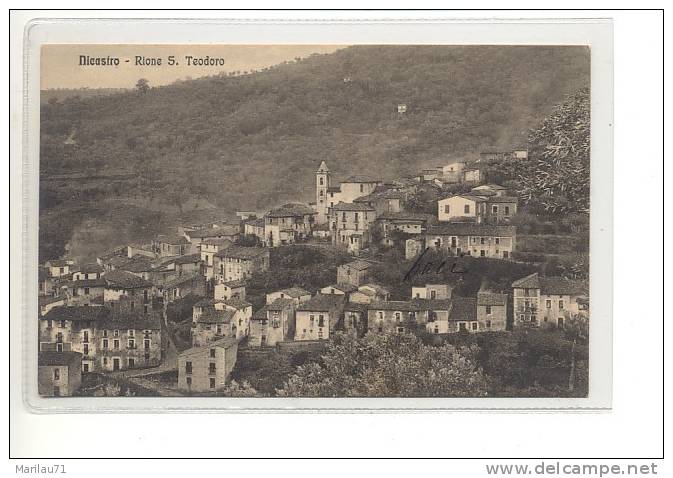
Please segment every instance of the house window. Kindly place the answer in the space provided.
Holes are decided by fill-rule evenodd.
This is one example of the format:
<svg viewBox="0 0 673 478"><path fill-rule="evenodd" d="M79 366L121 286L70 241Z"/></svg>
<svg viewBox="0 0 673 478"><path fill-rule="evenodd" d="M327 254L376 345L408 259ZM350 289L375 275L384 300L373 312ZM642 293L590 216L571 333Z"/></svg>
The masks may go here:
<svg viewBox="0 0 673 478"><path fill-rule="evenodd" d="M563 300L559 300L559 309L562 310L564 309L564 304Z"/></svg>
<svg viewBox="0 0 673 478"><path fill-rule="evenodd" d="M492 307L490 306L486 306L486 313L487 315L491 315L492 311Z"/></svg>
<svg viewBox="0 0 673 478"><path fill-rule="evenodd" d="M86 342L83 346L83 353L84 355L88 355L89 353L89 344L87 343Z"/></svg>
<svg viewBox="0 0 673 478"><path fill-rule="evenodd" d="M128 367L131 368L135 367L135 359L133 358L128 358Z"/></svg>
<svg viewBox="0 0 673 478"><path fill-rule="evenodd" d="M491 322L490 320L486 320L485 322L486 328L490 329L491 327Z"/></svg>
<svg viewBox="0 0 673 478"><path fill-rule="evenodd" d="M509 258L509 252L507 251L503 251L503 258Z"/></svg>
<svg viewBox="0 0 673 478"><path fill-rule="evenodd" d="M363 193L364 191L364 185L362 184L360 184L360 192Z"/></svg>
<svg viewBox="0 0 673 478"><path fill-rule="evenodd" d="M318 326L320 327L324 327L324 317L323 315L319 315Z"/></svg>
<svg viewBox="0 0 673 478"><path fill-rule="evenodd" d="M186 377L186 383L188 387L191 387L192 383L192 378L190 377Z"/></svg>
<svg viewBox="0 0 673 478"><path fill-rule="evenodd" d="M404 333L404 327L397 327L397 333Z"/></svg>
<svg viewBox="0 0 673 478"><path fill-rule="evenodd" d="M191 361L187 361L185 364L185 373L187 374L191 374L192 372L192 363Z"/></svg>
<svg viewBox="0 0 673 478"><path fill-rule="evenodd" d="M102 347L103 349L107 349L108 347L108 339L104 338L102 341Z"/></svg>
<svg viewBox="0 0 673 478"><path fill-rule="evenodd" d="M483 250L480 250L480 257L485 257L485 250L481 249Z"/></svg>
<svg viewBox="0 0 673 478"><path fill-rule="evenodd" d="M53 371L54 381L56 381L60 380L60 370L59 368L55 368Z"/></svg>
<svg viewBox="0 0 673 478"><path fill-rule="evenodd" d="M546 299L546 308L549 309L552 307L552 301L548 299L547 301Z"/></svg>
<svg viewBox="0 0 673 478"><path fill-rule="evenodd" d="M482 237L480 239L480 244L483 244L481 245L485 244L485 239L486 238Z"/></svg>
<svg viewBox="0 0 673 478"><path fill-rule="evenodd" d="M216 354L216 352L214 348L212 348L209 350L210 358L215 358Z"/></svg>
<svg viewBox="0 0 673 478"><path fill-rule="evenodd" d="M116 350L120 349L119 348L119 340L115 339L113 342L113 348Z"/></svg>
<svg viewBox="0 0 673 478"><path fill-rule="evenodd" d="M210 378L209 383L210 388L213 389L215 388L215 380L214 378Z"/></svg>
<svg viewBox="0 0 673 478"><path fill-rule="evenodd" d="M399 312L395 312L395 317L397 323L398 321L398 324L401 320L401 313Z"/></svg>
<svg viewBox="0 0 673 478"><path fill-rule="evenodd" d="M114 330L113 335L114 337L118 337L119 335L119 330Z"/></svg>
<svg viewBox="0 0 673 478"><path fill-rule="evenodd" d="M128 340L128 348L133 349L135 348L135 340L132 338Z"/></svg>
<svg viewBox="0 0 673 478"><path fill-rule="evenodd" d="M87 372L89 372L89 364L87 363L83 363L82 366L82 371L86 373Z"/></svg>
<svg viewBox="0 0 673 478"><path fill-rule="evenodd" d="M144 339L144 349L149 349L150 347L150 340L148 339Z"/></svg>
<svg viewBox="0 0 673 478"><path fill-rule="evenodd" d="M90 293L90 289L87 287L85 287L84 290L84 295L89 295Z"/></svg>
<svg viewBox="0 0 673 478"><path fill-rule="evenodd" d="M47 328L52 328L52 320L47 320Z"/></svg>
<svg viewBox="0 0 673 478"><path fill-rule="evenodd" d="M495 244L498 245L500 244L500 238L495 238Z"/></svg>
<svg viewBox="0 0 673 478"><path fill-rule="evenodd" d="M505 216L509 216L510 214L510 210L509 206L505 206L504 209L504 214Z"/></svg>
<svg viewBox="0 0 673 478"><path fill-rule="evenodd" d="M478 324L477 322L473 322L472 325L472 330L474 331L478 330Z"/></svg>
<svg viewBox="0 0 673 478"><path fill-rule="evenodd" d="M468 204L464 205L464 212L465 214L469 214L470 212L470 206L471 205Z"/></svg>
<svg viewBox="0 0 673 478"><path fill-rule="evenodd" d="M494 205L492 207L492 212L493 214L497 214L498 210L498 206Z"/></svg>
<svg viewBox="0 0 673 478"><path fill-rule="evenodd" d="M89 335L87 330L83 331L83 341L84 343L88 343L89 341Z"/></svg>
<svg viewBox="0 0 673 478"><path fill-rule="evenodd" d="M209 363L209 374L211 374L211 375L216 373L216 365L214 362L210 362L212 363Z"/></svg>
<svg viewBox="0 0 673 478"><path fill-rule="evenodd" d="M445 205L444 208L444 212L447 214L451 213L450 212L450 205Z"/></svg>
<svg viewBox="0 0 673 478"><path fill-rule="evenodd" d="M66 322L65 320L61 320L59 324L59 325L61 328L65 328L66 326Z"/></svg>

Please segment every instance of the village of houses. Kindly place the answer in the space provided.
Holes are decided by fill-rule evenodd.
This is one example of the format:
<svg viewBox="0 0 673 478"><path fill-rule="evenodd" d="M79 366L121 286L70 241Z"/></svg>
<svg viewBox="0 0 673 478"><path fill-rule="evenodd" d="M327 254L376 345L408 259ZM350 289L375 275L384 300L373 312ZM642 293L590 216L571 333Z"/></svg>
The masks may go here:
<svg viewBox="0 0 673 478"><path fill-rule="evenodd" d="M588 292L583 284L568 279L531 274L512 282L509 290L480 290L474 297L458 297L450 284L432 282L412 288L405 300L392 300L389 290L371 280L371 268L377 263L368 252L373 240L389 245L396 230L405 233L404 252L409 261L422 255L427 248L440 250L451 256L468 256L511 261L517 246L516 228L509 223L520 201L501 185L488 183L480 166L460 161L420 172L417 177L386 181L354 174L337 184L324 160L315 172L315 203L289 203L260 214L239 212L237 221L221 221L196 225L177 225L173 235L159 235L149 244L130 244L99 254L95 263L78 264L66 259L48 261L39 268L39 394L45 396L76 396L86 373L140 378L145 373L177 370L177 381L172 388L173 395L216 394L227 386L241 350L312 346L330 341L334 334L400 334L420 330L430 334L477 333L514 330L521 327L562 328L571 317L588 317ZM246 281L269 268L271 249L309 243L346 250L353 260L339 266L331 284L315 284L315 294L298 287L266 291L266 304L256 310L246 299ZM469 193L451 195L438 200L436 216L405 211L406 198L422 184L441 184L463 183L472 187ZM193 304L190 347L178 352L167 333L166 307L190 294L202 298ZM526 157L526 150L492 153L515 161ZM241 236L256 236L258 246L240 246Z"/></svg>

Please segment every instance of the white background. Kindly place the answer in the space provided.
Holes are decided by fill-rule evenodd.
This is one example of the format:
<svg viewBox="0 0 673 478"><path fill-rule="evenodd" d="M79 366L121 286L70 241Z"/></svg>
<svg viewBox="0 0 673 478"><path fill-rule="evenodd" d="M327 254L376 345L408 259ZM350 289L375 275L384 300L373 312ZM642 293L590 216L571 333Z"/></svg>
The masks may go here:
<svg viewBox="0 0 673 478"><path fill-rule="evenodd" d="M16 359L9 377L7 367L2 368L2 383L11 383L11 457L143 456L280 457L310 456L463 457L653 457L662 455L662 298L662 213L663 189L662 160L662 21L661 12L546 12L455 12L433 13L445 17L612 17L615 22L615 65L614 330L614 390L612 411L585 413L529 413L459 412L438 414L330 415L216 415L32 415L23 410L17 381L21 373ZM13 299L6 321L20 317L19 291L21 226L20 215L20 157L15 142L7 182L10 192L10 244L3 244L10 253L10 295ZM254 476L267 472L300 476L341 476L349 462L284 462L255 463L233 462L215 464L220 473L245 473ZM401 476L416 473L426 463L357 464L359 472ZM20 124L21 58L11 57L11 126ZM68 468L73 477L93 473L102 477L129 471L127 464L75 463ZM442 474L460 471L460 476L484 476L483 466L466 461L433 463ZM133 463L149 470L161 466L178 473L177 462ZM339 12L343 17L390 16L382 12ZM328 12L288 13L292 18L332 16ZM431 17L432 13L397 12L400 18ZM220 17L255 16L248 12L219 12ZM196 467L213 465L206 462L186 463L197 474ZM21 41L21 29L13 32L12 41ZM2 334L3 349L9 352L6 335ZM186 16L185 11L163 16ZM215 14L202 12L197 17L210 17Z"/></svg>

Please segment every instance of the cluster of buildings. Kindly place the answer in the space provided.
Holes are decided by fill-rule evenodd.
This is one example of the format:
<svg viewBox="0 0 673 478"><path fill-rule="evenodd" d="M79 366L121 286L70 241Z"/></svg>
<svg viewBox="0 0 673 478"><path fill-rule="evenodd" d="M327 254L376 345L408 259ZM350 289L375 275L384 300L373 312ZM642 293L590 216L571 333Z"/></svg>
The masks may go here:
<svg viewBox="0 0 673 478"><path fill-rule="evenodd" d="M291 203L272 209L261 216L245 212L239 222L219 221L207 224L179 226L175 234L159 235L147 245L130 244L104 253L92 264L77 264L68 260L52 260L39 267L39 388L41 395L72 395L79 385L82 373L109 372L161 365L165 338L165 312L169 303L190 295L201 297L192 307L191 346L177 357L178 388L188 393L213 392L224 388L242 342L248 347L270 347L285 342L328 341L336 330L355 335L419 332L438 334L502 331L518 327L563 327L569 318L588 313L588 292L583 285L563 279L532 275L516 281L508 291L481 291L474 297L458 297L449 284L428 284L412 288L407 300L391 300L388 289L371 281L373 262L360 257L338 267L336 283L320 287L314 294L297 286L267 293L264 305L256 310L246 299L246 281L254 275L270 268L270 248L320 239L357 254L373 242L390 245L403 239L408 259L430 247L452 254L509 259L516 246L516 228L507 223L517 210L517 200L500 185L475 183L469 194L451 195L439 200L437 216L404 211L407 197L414 192L424 178L386 182L356 175L334 186L329 169L323 160L316 173L316 203L309 205ZM457 174L455 163L442 170L443 175ZM465 182L465 167L457 178ZM254 237L256 245L242 246Z"/></svg>

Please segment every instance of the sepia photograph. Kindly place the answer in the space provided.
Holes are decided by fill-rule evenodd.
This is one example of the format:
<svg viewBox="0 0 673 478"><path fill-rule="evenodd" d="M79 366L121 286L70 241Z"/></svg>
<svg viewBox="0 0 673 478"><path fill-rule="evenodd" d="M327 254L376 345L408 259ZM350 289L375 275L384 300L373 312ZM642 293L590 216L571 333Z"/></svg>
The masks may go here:
<svg viewBox="0 0 673 478"><path fill-rule="evenodd" d="M37 387L40 397L452 398L586 398L589 394L591 48L587 45L550 45L202 44L43 44L40 50L38 307L37 314Z"/></svg>

